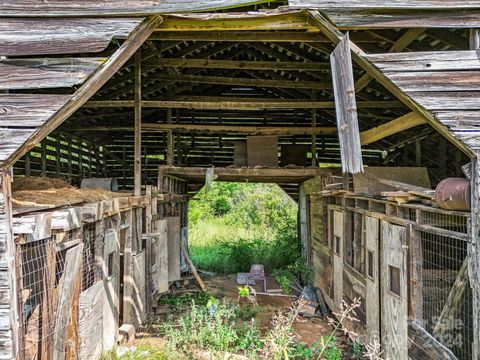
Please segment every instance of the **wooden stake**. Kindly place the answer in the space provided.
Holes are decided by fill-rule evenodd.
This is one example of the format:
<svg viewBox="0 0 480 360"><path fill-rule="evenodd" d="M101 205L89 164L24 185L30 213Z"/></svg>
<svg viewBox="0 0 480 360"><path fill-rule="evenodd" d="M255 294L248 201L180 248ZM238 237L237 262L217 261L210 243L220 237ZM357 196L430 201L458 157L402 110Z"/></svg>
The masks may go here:
<svg viewBox="0 0 480 360"><path fill-rule="evenodd" d="M141 61L141 50L138 50L135 56L135 133L134 156L134 196L141 196L141 128Z"/></svg>
<svg viewBox="0 0 480 360"><path fill-rule="evenodd" d="M185 247L184 244L181 244L181 249L184 256L186 260L189 265L191 270L199 285L203 292L206 292L206 287L203 281L199 275L194 265L189 256L188 251Z"/></svg>

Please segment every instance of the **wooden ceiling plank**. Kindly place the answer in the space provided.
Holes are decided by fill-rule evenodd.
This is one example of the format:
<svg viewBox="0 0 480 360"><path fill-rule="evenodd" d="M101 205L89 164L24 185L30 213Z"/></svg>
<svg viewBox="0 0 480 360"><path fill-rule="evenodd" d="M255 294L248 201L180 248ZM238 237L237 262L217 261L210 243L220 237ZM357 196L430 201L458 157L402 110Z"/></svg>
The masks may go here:
<svg viewBox="0 0 480 360"><path fill-rule="evenodd" d="M5 166L10 166L39 142L54 130L76 111L112 77L125 63L141 46L148 38L161 19L157 17L151 17L146 19L138 26L135 29L116 52L104 63L100 67L77 91L66 103L63 107L47 120L45 124L34 133L22 146L18 147L15 151L3 164Z"/></svg>
<svg viewBox="0 0 480 360"><path fill-rule="evenodd" d="M51 88L70 87L81 84L107 59L101 58L39 58L31 59L6 59L0 60L0 90L28 89Z"/></svg>

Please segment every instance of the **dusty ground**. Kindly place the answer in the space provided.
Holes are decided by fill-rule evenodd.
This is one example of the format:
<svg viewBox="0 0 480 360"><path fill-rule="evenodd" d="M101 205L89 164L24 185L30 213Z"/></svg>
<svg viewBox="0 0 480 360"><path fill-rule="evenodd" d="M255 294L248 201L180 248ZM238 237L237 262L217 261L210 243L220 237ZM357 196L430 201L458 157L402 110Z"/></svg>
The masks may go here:
<svg viewBox="0 0 480 360"><path fill-rule="evenodd" d="M308 318L299 317L294 324L297 340L304 345L309 345L314 342L320 340L322 336L329 336L333 328L324 319L318 318ZM257 300L261 308L255 319L259 327L262 332L267 332L270 326L271 319L274 314L279 311L284 312L292 306L292 302L295 298L280 296L275 296L257 295ZM238 297L238 292L235 275L229 275L227 276L216 276L205 280L209 293L218 298L223 298L227 301L236 302ZM159 347L163 347L163 340L148 328L142 332L137 334L137 339L130 345L149 345ZM267 282L267 289L279 289L280 287L273 278L268 277ZM192 291L196 291L196 287L191 279L188 284L183 288ZM263 292L263 286L257 284L256 291Z"/></svg>

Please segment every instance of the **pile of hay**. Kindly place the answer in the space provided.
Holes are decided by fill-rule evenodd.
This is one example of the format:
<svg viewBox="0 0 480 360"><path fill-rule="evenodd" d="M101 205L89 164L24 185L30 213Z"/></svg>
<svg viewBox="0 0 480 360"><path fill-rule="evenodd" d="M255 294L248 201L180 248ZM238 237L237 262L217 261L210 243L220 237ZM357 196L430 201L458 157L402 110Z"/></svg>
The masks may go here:
<svg viewBox="0 0 480 360"><path fill-rule="evenodd" d="M12 186L12 190L13 192L25 190L45 190L52 189L69 188L73 188L68 182L63 179L59 178L37 177L24 177L14 179Z"/></svg>
<svg viewBox="0 0 480 360"><path fill-rule="evenodd" d="M52 207L67 206L80 203L93 202L109 199L126 195L121 193L116 193L101 189L78 189L68 184L65 180L59 179L39 177L27 177L15 180L12 186L13 191L12 196L13 207L17 209L28 207Z"/></svg>

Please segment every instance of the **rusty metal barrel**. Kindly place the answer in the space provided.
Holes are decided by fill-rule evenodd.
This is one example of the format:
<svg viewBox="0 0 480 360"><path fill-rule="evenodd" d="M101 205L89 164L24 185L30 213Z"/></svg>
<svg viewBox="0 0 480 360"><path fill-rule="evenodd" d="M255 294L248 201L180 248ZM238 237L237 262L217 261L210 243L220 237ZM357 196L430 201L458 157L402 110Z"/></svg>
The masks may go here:
<svg viewBox="0 0 480 360"><path fill-rule="evenodd" d="M467 211L471 209L471 193L470 180L463 178L446 178L437 185L435 193L435 199L437 206L443 209L452 210Z"/></svg>

